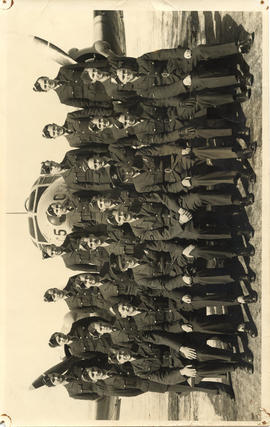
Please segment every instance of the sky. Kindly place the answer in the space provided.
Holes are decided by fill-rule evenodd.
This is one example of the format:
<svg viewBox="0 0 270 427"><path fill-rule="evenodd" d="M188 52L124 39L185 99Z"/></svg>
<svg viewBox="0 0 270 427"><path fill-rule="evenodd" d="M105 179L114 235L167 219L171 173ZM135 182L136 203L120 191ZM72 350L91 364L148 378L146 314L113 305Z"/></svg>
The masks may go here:
<svg viewBox="0 0 270 427"><path fill-rule="evenodd" d="M0 135L5 142L1 147L1 173L5 180L1 182L4 195L1 208L5 212L24 212L24 203L30 193L31 187L39 174L40 162L47 159L61 161L69 147L63 137L54 142L42 138L41 131L44 125L52 121L61 124L70 108L60 104L55 93L39 94L32 90L33 82L41 75L56 76L59 65L49 60L36 48L30 36L35 35L50 41L66 51L73 47L82 48L92 45L94 40L93 23L93 14L94 2L85 0L76 1L76 8L73 1L51 0L15 0L15 6L0 15L2 68L0 85L1 119ZM64 268L62 259L41 260L41 254L32 243L28 232L27 215L17 215L5 214L2 218L2 228L6 242L2 249L2 253L4 269L1 270L1 282L5 284L1 289L1 324L6 326L1 329L2 357L3 362L1 366L3 405L0 411L10 415L15 425L25 426L60 425L87 425L95 416L95 404L83 401L70 399L62 386L49 390L44 387L30 392L29 387L33 380L45 370L60 361L58 351L48 347L48 339L53 332L61 330L64 315L67 311L65 303L47 304L43 302L43 293L50 287L64 287L68 277L74 273ZM138 29L138 17L136 13L126 11L124 15L126 28L127 54L136 56L159 47L158 41L146 36L147 26L152 20L153 12L145 12L140 20L141 25Z"/></svg>
<svg viewBox="0 0 270 427"><path fill-rule="evenodd" d="M1 118L2 129L6 143L2 159L5 178L4 212L23 212L25 200L29 194L33 183L39 174L40 162L47 159L61 160L67 148L64 140L52 145L42 138L41 131L44 125L51 121L62 122L68 110L59 103L55 93L39 94L32 92L33 83L39 75L56 76L59 66L40 54L31 40L30 35L37 35L55 43L65 50L74 47L82 48L93 45L93 14L88 2L84 1L76 2L76 10L73 2L55 1L17 1L10 10L0 13L2 67L6 66L0 83L8 90L1 90L1 98L4 114ZM3 395L1 411L10 415L14 424L31 426L52 425L82 425L95 416L95 404L87 402L70 399L65 389L61 387L49 390L44 387L34 391L29 390L30 383L42 372L60 361L59 353L48 347L48 339L53 332L61 329L66 310L64 301L56 305L43 303L43 295L46 289L53 286L62 288L71 274L64 268L62 260L41 261L41 255L29 238L26 215L5 215L6 246L5 253L6 260L2 283L7 285L1 289L2 310L1 315L5 328L2 332L4 343L2 354L3 359L2 368L3 373L2 390Z"/></svg>

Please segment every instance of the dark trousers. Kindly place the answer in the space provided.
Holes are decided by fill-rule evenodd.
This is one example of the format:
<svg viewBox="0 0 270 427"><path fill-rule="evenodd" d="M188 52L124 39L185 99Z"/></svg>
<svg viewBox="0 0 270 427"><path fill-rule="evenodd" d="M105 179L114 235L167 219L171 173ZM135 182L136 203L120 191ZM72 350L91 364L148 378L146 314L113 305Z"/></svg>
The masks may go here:
<svg viewBox="0 0 270 427"><path fill-rule="evenodd" d="M238 255L237 254L237 253L233 246L229 246L227 244L224 248L224 245L222 248L217 246L196 246L190 253L191 256L195 258L203 258L209 260L213 259L214 258L232 258Z"/></svg>
<svg viewBox="0 0 270 427"><path fill-rule="evenodd" d="M223 315L217 315L201 316L203 315L190 314L190 322L192 325L194 332L199 332L209 334L233 334L237 333L237 326L232 320L229 316Z"/></svg>
<svg viewBox="0 0 270 427"><path fill-rule="evenodd" d="M184 195L179 198L179 204L185 209L193 211L205 206L227 206L232 205L232 195L224 193L220 193L208 191L209 192L201 192L191 193Z"/></svg>

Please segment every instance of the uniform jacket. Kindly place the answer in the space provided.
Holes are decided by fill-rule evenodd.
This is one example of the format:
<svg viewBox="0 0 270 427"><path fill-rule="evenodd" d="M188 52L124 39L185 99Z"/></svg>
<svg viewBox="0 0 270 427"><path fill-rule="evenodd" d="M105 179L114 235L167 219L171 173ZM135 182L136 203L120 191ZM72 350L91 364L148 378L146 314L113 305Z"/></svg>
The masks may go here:
<svg viewBox="0 0 270 427"><path fill-rule="evenodd" d="M75 381L68 382L68 383L64 385L70 397L74 399L85 400L97 400L101 396L95 392L92 391L93 388L91 383L89 383L82 381L75 380Z"/></svg>
<svg viewBox="0 0 270 427"><path fill-rule="evenodd" d="M137 150L137 155L132 148L123 146L119 144L113 144L110 148L112 159L120 164L126 162L126 166L130 167L134 165L138 174L128 180L133 183L136 191L140 193L147 192L177 193L182 191L187 193L187 188L183 186L181 182L184 177L190 175L190 169L193 165L189 158L183 157L176 155L167 156L160 158L156 157L154 158L147 155L144 156L144 148L141 150ZM152 146L150 150L155 149ZM140 158L140 163L136 164L139 160ZM144 144L144 138L142 142Z"/></svg>
<svg viewBox="0 0 270 427"><path fill-rule="evenodd" d="M89 157L96 153L103 153L104 155L108 155L108 151L107 148L100 144L94 144L93 146L89 146L85 147L82 149L76 149L67 151L63 159L60 164L63 169L69 169L72 167L85 162L89 159Z"/></svg>
<svg viewBox="0 0 270 427"><path fill-rule="evenodd" d="M98 102L109 102L109 98L107 96L101 83L97 82L93 84L82 80L83 67L77 67L75 63L75 67L71 65L61 67L57 76L56 79L63 83L55 89L61 103L72 106L81 108L85 108L93 106Z"/></svg>
<svg viewBox="0 0 270 427"><path fill-rule="evenodd" d="M69 197L73 210L71 210L69 215L72 215L72 219L73 227L80 227L84 229L89 227L89 233L91 229L91 224L94 228L94 226L98 224L104 224L104 232L106 229L107 221L107 217L106 213L101 211L97 208L94 207L91 203L91 196L86 192L78 192L74 193Z"/></svg>
<svg viewBox="0 0 270 427"><path fill-rule="evenodd" d="M80 166L75 165L70 169L63 173L63 177L68 187L73 190L84 190L100 192L112 190L113 186L111 180L110 167L103 168L96 171L88 169L85 170Z"/></svg>
<svg viewBox="0 0 270 427"><path fill-rule="evenodd" d="M177 259L172 259L168 253L160 253L153 251L148 251L146 248L146 252L139 258L139 265L133 268L132 271L134 279L141 287L145 287L164 292L179 287L184 286L183 277L185 269L186 261L181 259L180 264Z"/></svg>
<svg viewBox="0 0 270 427"><path fill-rule="evenodd" d="M98 271L97 266L100 269L109 258L107 252L102 248L98 248L94 251L81 249L79 248L80 242L80 238L86 233L79 235L76 233L72 233L67 236L62 246L66 252L62 256L64 262L68 269L69 268L75 270L91 271L96 272Z"/></svg>
<svg viewBox="0 0 270 427"><path fill-rule="evenodd" d="M184 231L184 227L180 225L179 220L179 214L171 210L169 210L164 206L157 204L151 205L143 202L141 209L137 215L136 221L130 223L131 228L135 236L143 240L169 240L175 237L181 237L181 233Z"/></svg>
<svg viewBox="0 0 270 427"><path fill-rule="evenodd" d="M83 355L84 358L90 358L97 353L108 354L110 347L111 349L112 342L108 334L102 336L96 339L89 335L88 326L92 320L90 316L79 320L73 323L72 327L68 335L72 342L67 345L66 346L71 354L80 357Z"/></svg>
<svg viewBox="0 0 270 427"><path fill-rule="evenodd" d="M183 361L178 357L172 357L169 350L159 357L150 357L152 356L144 357L138 357L131 362L135 375L158 383L165 384L177 384L186 381L186 377L180 374L180 369L184 367Z"/></svg>

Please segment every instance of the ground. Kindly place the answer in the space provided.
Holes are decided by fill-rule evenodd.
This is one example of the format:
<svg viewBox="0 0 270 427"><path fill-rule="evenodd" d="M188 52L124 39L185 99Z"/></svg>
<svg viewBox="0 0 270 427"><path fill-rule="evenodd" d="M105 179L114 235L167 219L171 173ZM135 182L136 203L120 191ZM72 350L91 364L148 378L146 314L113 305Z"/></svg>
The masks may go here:
<svg viewBox="0 0 270 427"><path fill-rule="evenodd" d="M260 350L261 346L260 335L261 320L260 307L261 261L261 159L262 127L261 123L262 111L261 101L262 87L261 83L262 73L261 65L262 23L260 13L192 12L156 12L141 18L141 22L137 29L137 47L141 53L160 48L175 47L179 44L187 46L193 46L200 43L217 43L236 40L242 25L246 31L255 31L255 42L251 52L245 56L246 63L242 64L244 68L250 67L250 71L254 76L254 85L251 100L243 105L243 112L246 117L246 124L251 130L251 140L257 141L258 147L255 157L250 161L250 165L257 174L257 184L249 184L249 190L255 194L255 204L247 208L248 219L255 230L255 237L250 241L256 249L256 254L251 260L250 268L256 272L257 278L252 287L259 293L258 303L251 305L245 316L256 323L258 331L258 337L254 339L249 339L248 346L254 355L254 375L249 375L241 371L232 374L232 382L236 398L233 402L226 396L216 397L211 400L202 393L194 393L180 398L173 394L168 397L148 393L147 395L131 399L121 399L120 420L130 420L130 413L135 419L147 421L154 420L212 420L244 420L248 421L260 419L260 380L261 358ZM246 260L241 259L244 265ZM125 20L126 30L128 24Z"/></svg>
<svg viewBox="0 0 270 427"><path fill-rule="evenodd" d="M249 375L242 372L232 373L232 382L236 399L234 403L226 396L213 398L213 403L216 414L227 420L260 420L260 388L261 384L260 377L261 363L260 350L261 346L260 337L261 314L260 307L261 263L261 170L262 112L262 83L262 62L261 58L262 28L261 14L236 12L230 13L223 12L213 13L193 13L185 18L186 31L180 34L177 30L179 20L184 20L180 13L175 12L171 18L168 13L164 13L163 26L169 27L168 22L172 18L174 32L180 35L179 44L187 38L188 42L208 42L212 43L232 41L239 30L239 25L243 26L246 31L255 31L255 41L252 51L245 58L255 81L251 100L243 105L243 111L246 117L246 124L251 130L251 140L258 142L258 149L256 155L249 163L258 176L256 184L250 184L249 190L255 194L255 204L247 208L247 213L251 224L255 230L255 235L251 242L256 249L256 254L251 260L251 269L256 272L257 279L253 287L259 294L259 300L257 304L250 306L250 314L259 332L257 339L249 339L249 347L254 355L254 375ZM198 394L194 396L189 396L178 399L178 410L176 414L172 405L171 409L171 419L199 419L204 405L202 397ZM164 31L163 34L167 33L167 38L170 32Z"/></svg>

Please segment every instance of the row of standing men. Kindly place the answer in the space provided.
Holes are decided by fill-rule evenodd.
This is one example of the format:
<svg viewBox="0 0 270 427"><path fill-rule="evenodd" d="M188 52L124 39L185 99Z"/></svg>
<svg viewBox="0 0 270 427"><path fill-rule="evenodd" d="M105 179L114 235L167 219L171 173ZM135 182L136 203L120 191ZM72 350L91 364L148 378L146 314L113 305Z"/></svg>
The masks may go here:
<svg viewBox="0 0 270 427"><path fill-rule="evenodd" d="M216 60L224 56L248 53L253 43L254 33L237 42L212 46L200 46L191 50L180 47L148 53L139 58L110 57L97 61L62 67L56 79L39 78L33 87L39 91L56 90L61 102L83 109L68 114L64 127L49 123L43 130L43 135L51 139L64 134L71 146L79 148L68 152L61 163L43 161L41 173L58 175L63 178L68 190L65 199L51 204L46 211L49 222L58 226L69 217L74 227L61 246L47 245L43 247L43 257L61 256L68 268L81 272L70 278L64 289L50 288L44 295L45 302L64 299L70 310L70 330L65 333L55 332L49 340L50 347L65 346L66 360L40 377L32 386L63 384L71 397L92 400L105 395L134 396L147 391L187 393L196 390L211 393L227 392L233 398L233 390L224 384L204 381L206 377L215 377L240 369L253 373L252 353L232 353L230 343L235 337L247 333L253 337L257 334L251 325L232 315L206 315L206 306L236 306L256 302L258 296L254 291L245 296L238 282L253 282L256 275L242 271L236 260L237 255L253 256L255 251L247 242L254 235L250 225L241 222L241 210L255 201L252 193L243 198L235 186L242 178L255 183L256 176L245 168L241 160L252 157L256 149L256 143L250 143L248 130L224 118L217 106L246 101L251 95L252 75L244 75L238 70L224 72L219 70ZM213 338L227 344L228 350L212 347L208 344Z"/></svg>

